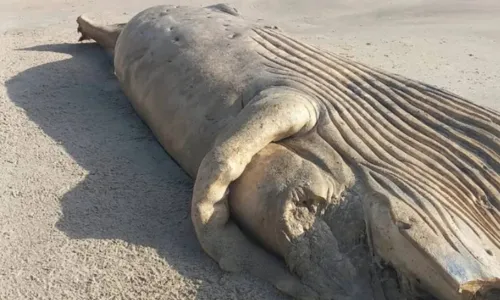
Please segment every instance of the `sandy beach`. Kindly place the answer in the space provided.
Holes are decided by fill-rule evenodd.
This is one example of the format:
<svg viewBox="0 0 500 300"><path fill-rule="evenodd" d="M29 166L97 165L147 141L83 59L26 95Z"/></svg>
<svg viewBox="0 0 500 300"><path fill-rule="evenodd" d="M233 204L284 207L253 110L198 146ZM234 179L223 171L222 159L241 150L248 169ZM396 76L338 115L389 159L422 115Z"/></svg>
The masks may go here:
<svg viewBox="0 0 500 300"><path fill-rule="evenodd" d="M118 86L110 60L95 43L78 43L75 18L83 12L106 23L124 22L140 11L155 4L177 4L203 6L218 3L211 1L94 1L55 0L46 2L31 0L0 0L0 300L33 299L289 299L268 284L249 275L224 273L201 249L196 239L189 215L192 181L168 156L137 116ZM261 23L276 26L302 40L356 60L448 89L482 105L500 110L500 1L420 0L380 1L356 0L283 0L273 1L226 1L245 17Z"/></svg>

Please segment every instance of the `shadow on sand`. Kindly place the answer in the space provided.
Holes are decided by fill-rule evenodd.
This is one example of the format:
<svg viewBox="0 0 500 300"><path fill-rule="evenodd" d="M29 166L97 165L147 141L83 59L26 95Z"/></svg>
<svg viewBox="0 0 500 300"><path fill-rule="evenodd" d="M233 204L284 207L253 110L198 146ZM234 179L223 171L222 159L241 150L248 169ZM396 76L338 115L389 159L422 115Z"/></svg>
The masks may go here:
<svg viewBox="0 0 500 300"><path fill-rule="evenodd" d="M159 145L147 127L138 117L122 92L112 70L111 60L95 43L43 45L21 50L26 51L55 52L69 54L72 58L45 64L28 69L11 78L6 84L9 96L49 136L64 147L66 151L78 164L89 172L85 179L65 195L61 201L63 215L55 226L73 239L93 238L98 239L119 239L130 243L154 248L174 268L185 277L200 279L204 282L198 292L198 299L214 299L207 281L218 281L223 274L215 263L203 252L196 239L189 216L192 181L178 166ZM239 278L231 275L225 289L249 278L245 275ZM273 289L269 286L261 293L268 294ZM273 294L282 300L283 295Z"/></svg>

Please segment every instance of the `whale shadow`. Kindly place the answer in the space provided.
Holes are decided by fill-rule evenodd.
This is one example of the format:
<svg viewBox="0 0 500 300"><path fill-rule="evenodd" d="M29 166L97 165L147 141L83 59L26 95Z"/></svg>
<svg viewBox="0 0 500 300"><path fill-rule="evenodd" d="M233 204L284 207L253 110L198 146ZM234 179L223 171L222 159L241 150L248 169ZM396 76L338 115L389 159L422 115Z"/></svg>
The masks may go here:
<svg viewBox="0 0 500 300"><path fill-rule="evenodd" d="M42 45L17 50L22 51L53 52L68 54L69 58L32 67L10 78L6 83L8 95L16 105L24 110L29 118L57 143L88 173L83 180L61 198L62 215L55 226L71 239L118 239L132 244L153 248L173 268L183 276L201 282L195 299L217 299L217 293L228 291L227 298L247 296L263 299L289 299L271 286L246 274L230 274L222 272L214 261L205 254L198 243L190 218L190 204L193 181L168 155L154 137L150 130L139 118L121 90L118 82L113 73L112 61L96 43L67 44Z"/></svg>

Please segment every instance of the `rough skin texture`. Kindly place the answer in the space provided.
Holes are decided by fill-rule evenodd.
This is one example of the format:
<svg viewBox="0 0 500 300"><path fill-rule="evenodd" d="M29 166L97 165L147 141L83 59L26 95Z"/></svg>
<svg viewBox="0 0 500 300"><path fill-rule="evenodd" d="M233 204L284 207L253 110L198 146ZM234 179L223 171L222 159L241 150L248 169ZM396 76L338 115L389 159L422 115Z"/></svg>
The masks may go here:
<svg viewBox="0 0 500 300"><path fill-rule="evenodd" d="M388 299L415 298L421 290L440 299L496 299L500 286L500 141L500 114L438 88L350 61L298 41L277 30L260 27L246 21L227 5L218 5L206 8L159 6L147 9L133 17L126 25L99 26L83 16L78 19L82 39L93 39L114 55L115 73L131 103L168 153L196 180L192 200L192 220L202 248L226 271L246 271L272 282L278 289L299 299ZM270 252L283 258L295 278Z"/></svg>

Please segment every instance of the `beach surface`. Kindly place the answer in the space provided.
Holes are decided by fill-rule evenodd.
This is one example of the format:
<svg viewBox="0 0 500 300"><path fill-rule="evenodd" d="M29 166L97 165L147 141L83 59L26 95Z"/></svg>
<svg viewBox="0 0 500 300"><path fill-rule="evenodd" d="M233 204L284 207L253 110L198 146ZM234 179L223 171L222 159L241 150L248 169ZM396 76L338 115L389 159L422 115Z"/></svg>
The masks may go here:
<svg viewBox="0 0 500 300"><path fill-rule="evenodd" d="M197 242L189 215L192 181L161 148L148 129L139 119L118 86L109 59L95 43L78 43L76 19L82 12L106 23L124 22L146 7L158 4L177 4L203 6L218 3L211 1L142 1L0 0L0 300L41 299L289 299L268 284L248 275L224 273L202 250ZM482 105L500 110L500 1L418 0L381 1L355 0L309 0L243 1L226 1L245 17L267 25L277 26L286 32L307 42L362 62L445 88Z"/></svg>

